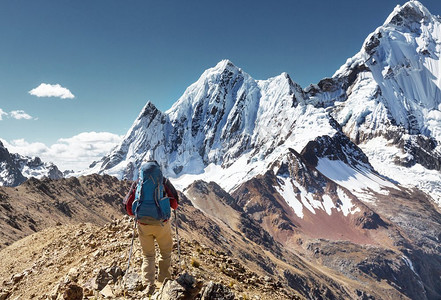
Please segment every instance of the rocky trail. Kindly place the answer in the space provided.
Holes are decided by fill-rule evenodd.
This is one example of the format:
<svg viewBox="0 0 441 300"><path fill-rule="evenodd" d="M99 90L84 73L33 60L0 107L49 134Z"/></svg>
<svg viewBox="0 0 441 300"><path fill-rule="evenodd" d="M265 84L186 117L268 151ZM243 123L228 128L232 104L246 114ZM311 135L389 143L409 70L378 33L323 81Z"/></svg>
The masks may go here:
<svg viewBox="0 0 441 300"><path fill-rule="evenodd" d="M150 299L143 293L140 275L142 259L139 243L135 240L129 272L126 272L129 252L133 231L133 224L129 216L114 220L102 227L85 223L52 227L29 236L0 251L2 262L0 269L0 280L1 286L0 299ZM182 272L178 274L178 260L176 239L172 258L173 264L173 277L178 279L166 282L161 289L157 288L151 299L293 299L301 298L280 282L268 276L262 276L250 270L236 259L224 252L215 250L196 241L192 241L181 237L180 242L181 264Z"/></svg>

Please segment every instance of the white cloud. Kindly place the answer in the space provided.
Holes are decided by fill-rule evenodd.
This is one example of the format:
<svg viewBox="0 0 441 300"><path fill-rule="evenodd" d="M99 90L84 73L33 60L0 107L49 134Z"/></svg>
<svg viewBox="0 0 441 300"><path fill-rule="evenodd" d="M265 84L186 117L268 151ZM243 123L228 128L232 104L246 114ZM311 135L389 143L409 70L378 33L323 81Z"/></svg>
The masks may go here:
<svg viewBox="0 0 441 300"><path fill-rule="evenodd" d="M5 140L1 139L1 140L4 145L8 150L11 153L18 153L25 156L38 156L41 158L43 154L49 151L49 148L43 143L37 142L33 143L29 143L23 139L17 139L10 142L10 143Z"/></svg>
<svg viewBox="0 0 441 300"><path fill-rule="evenodd" d="M99 160L121 141L123 137L112 133L104 132L84 132L69 138L60 138L55 144L48 146L43 143L38 142L30 143L22 139L13 140L9 142L1 140L10 153L18 153L27 156L38 156L45 162L53 162L61 170L71 170L78 171L86 169L93 161Z"/></svg>
<svg viewBox="0 0 441 300"><path fill-rule="evenodd" d="M11 118L19 120L23 119L28 120L32 120L32 119L36 120L39 118L34 118L22 110L15 110L8 113L0 109L0 121L3 120L3 116L8 117L6 118Z"/></svg>
<svg viewBox="0 0 441 300"><path fill-rule="evenodd" d="M10 112L10 117L11 117L18 120L23 119L29 120L34 118L33 117L26 113L22 110L15 110Z"/></svg>
<svg viewBox="0 0 441 300"><path fill-rule="evenodd" d="M58 84L53 85L51 84L41 83L39 86L29 91L29 94L39 97L58 97L62 99L72 99L75 97L71 92L69 89L65 88Z"/></svg>
<svg viewBox="0 0 441 300"><path fill-rule="evenodd" d="M4 112L0 107L0 121L3 120L3 116L8 116L8 113Z"/></svg>

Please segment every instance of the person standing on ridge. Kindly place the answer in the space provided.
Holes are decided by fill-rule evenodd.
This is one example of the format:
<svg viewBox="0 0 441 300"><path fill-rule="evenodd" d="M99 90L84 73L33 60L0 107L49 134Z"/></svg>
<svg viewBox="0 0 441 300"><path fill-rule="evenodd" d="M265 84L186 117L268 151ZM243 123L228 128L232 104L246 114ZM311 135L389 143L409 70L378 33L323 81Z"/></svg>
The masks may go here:
<svg viewBox="0 0 441 300"><path fill-rule="evenodd" d="M177 209L179 198L176 190L169 180L163 176L161 168L156 160L149 160L141 165L138 182L133 203L131 209L137 221L139 238L142 250L143 257L142 270L142 282L147 294L150 295L155 291L155 239L158 245L160 254L159 267L158 282L162 283L167 278L171 278L171 256L173 244L170 220L171 212L170 208Z"/></svg>

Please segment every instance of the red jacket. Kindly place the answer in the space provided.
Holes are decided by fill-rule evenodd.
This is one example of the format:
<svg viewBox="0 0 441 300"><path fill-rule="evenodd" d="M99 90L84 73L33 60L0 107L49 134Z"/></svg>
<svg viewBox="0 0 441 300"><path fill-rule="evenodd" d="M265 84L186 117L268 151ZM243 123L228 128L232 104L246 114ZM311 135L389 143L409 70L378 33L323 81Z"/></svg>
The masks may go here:
<svg viewBox="0 0 441 300"><path fill-rule="evenodd" d="M177 191L168 179L164 177L163 181L164 187L168 198L169 196L170 200L170 204L171 208L176 209L177 209L179 202L179 197Z"/></svg>

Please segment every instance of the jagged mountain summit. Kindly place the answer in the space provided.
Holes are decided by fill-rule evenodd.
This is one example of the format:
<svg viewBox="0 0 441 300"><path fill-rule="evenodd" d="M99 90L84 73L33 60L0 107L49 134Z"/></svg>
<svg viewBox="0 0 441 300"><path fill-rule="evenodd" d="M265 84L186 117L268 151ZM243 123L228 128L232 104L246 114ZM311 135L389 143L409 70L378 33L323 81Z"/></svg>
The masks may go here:
<svg viewBox="0 0 441 300"><path fill-rule="evenodd" d="M178 177L184 174L201 174L208 165L227 167L232 165L245 153L249 153L249 159L262 160L289 136L297 135L291 131L292 123L291 116L303 118L320 114L310 111L316 109L297 105L304 102L303 91L286 74L264 81L257 81L226 59L212 68L204 72L197 82L190 86L183 95L169 111L162 113L150 102L146 105L121 144L112 153L96 166L92 171L105 172L124 178L132 178L136 176L136 170L143 158L153 155L165 168L169 176ZM332 126L316 124L325 132L333 131ZM284 132L284 136L279 135L281 128Z"/></svg>
<svg viewBox="0 0 441 300"><path fill-rule="evenodd" d="M164 113L160 112L152 103L148 102L120 145L99 162L94 164L89 172L106 173L129 179L137 177L137 167L144 158L155 157L164 167L168 176L175 178L177 182L190 183L201 174L205 179L213 175L212 180L223 182L222 186L229 190L258 174L265 172L271 163L289 153L291 148L300 153L310 141L322 136L334 137L339 132L341 138L346 140L339 126L322 107L316 107L310 104L299 85L295 84L286 73L267 80L255 80L228 60L223 60L213 68L204 72L197 82L190 86L170 110Z"/></svg>
<svg viewBox="0 0 441 300"><path fill-rule="evenodd" d="M28 178L34 177L39 178L47 177L53 179L58 179L63 178L63 173L53 163L47 162L42 162L39 157L29 157L14 153L9 153L0 140L0 186L17 186L24 182Z"/></svg>

